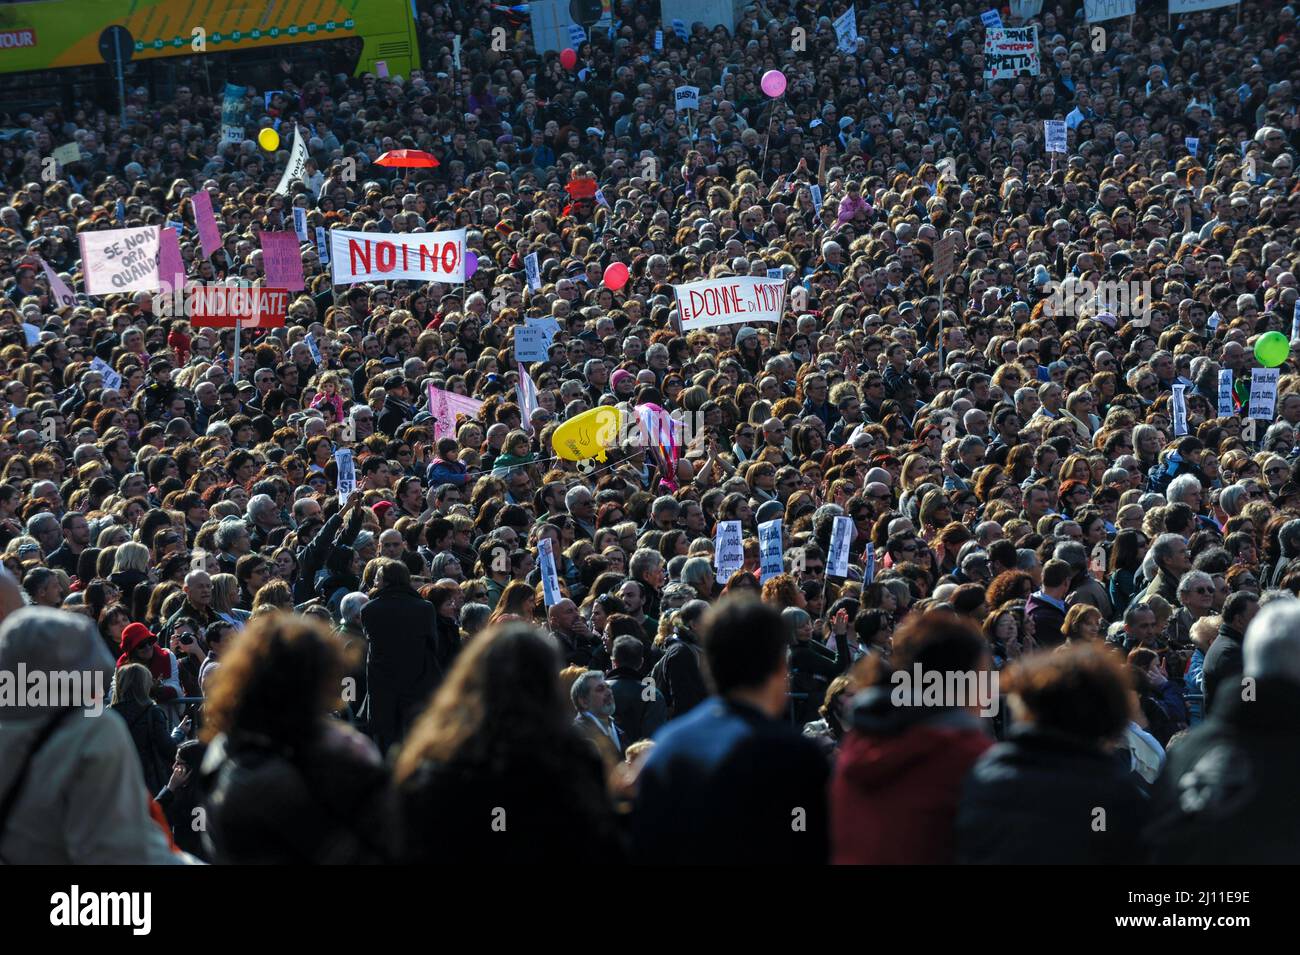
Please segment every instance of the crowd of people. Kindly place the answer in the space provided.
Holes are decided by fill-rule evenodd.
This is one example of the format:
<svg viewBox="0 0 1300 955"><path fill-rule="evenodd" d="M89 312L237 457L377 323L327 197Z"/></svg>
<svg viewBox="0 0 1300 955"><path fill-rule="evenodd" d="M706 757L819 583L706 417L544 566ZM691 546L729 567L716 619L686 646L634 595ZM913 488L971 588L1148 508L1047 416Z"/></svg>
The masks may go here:
<svg viewBox="0 0 1300 955"><path fill-rule="evenodd" d="M103 718L68 720L68 706L0 698L0 859L7 861L418 862L551 860L577 837L601 859L628 862L1296 862L1300 827L1291 803L1300 733L1300 375L1295 357L1282 362L1273 417L1250 418L1256 342L1269 331L1293 337L1300 238L1295 10L1271 4L1106 21L1100 44L1077 2L1049 3L1035 16L1041 71L985 80L982 4L858 4L855 51L841 50L833 24L847 4L753 4L735 30L662 27L657 4L615 0L613 30L594 29L571 67L534 50L517 11L483 2L415 2L422 68L408 76L300 74L288 56L270 97L250 84L233 112L217 90L182 86L165 102L130 90L125 122L97 105L7 116L23 133L0 144L0 670L93 672L107 688ZM233 329L196 327L148 292L60 300L44 268L81 293L79 233L178 222L188 280L264 279L259 233L293 229L292 209L306 210L305 290L293 293L284 327L243 333L236 376ZM314 239L317 226L386 234L464 229L479 266L464 286L403 280L335 286ZM707 278L780 274L787 290L781 322L683 329L673 287ZM593 461L566 461L552 439L563 423L600 406L664 409L682 423L670 452L625 429ZM895 689L912 673L938 673L951 687L982 673L993 696L908 703ZM529 318L555 321L546 361L518 362L513 331ZM719 574L714 532L722 521L741 523L744 566ZM192 196L210 194L223 248L204 257ZM309 146L305 173L277 195L293 126ZM373 164L382 151L428 150L440 165L410 172ZM784 566L762 570L758 526L780 519ZM852 522L847 574L828 574L837 517ZM434 415L429 388L482 402L473 414ZM353 451L357 487L340 496L337 449ZM51 150L75 141L83 158L45 177ZM1044 120L1066 121L1067 152L1045 152ZM699 110L677 113L673 90L698 87ZM261 152L253 132L273 125L286 149ZM248 140L224 143L222 125L241 113ZM759 88L770 69L788 79L780 98ZM954 249L952 274L935 271L939 242ZM626 285L605 284L612 263L627 265Z"/></svg>

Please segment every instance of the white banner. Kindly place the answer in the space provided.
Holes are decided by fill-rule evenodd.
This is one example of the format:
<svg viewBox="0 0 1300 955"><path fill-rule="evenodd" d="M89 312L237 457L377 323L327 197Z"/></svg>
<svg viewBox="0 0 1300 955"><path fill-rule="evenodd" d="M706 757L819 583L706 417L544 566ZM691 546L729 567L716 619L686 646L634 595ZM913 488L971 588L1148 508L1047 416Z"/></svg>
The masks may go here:
<svg viewBox="0 0 1300 955"><path fill-rule="evenodd" d="M679 112L685 109L699 110L699 88L692 86L682 86L675 89L675 109Z"/></svg>
<svg viewBox="0 0 1300 955"><path fill-rule="evenodd" d="M544 536L538 539L538 546L540 570L544 591L544 605L549 608L563 598L560 588L558 575L553 550L553 543L549 537Z"/></svg>
<svg viewBox="0 0 1300 955"><path fill-rule="evenodd" d="M1217 401L1217 413L1219 417L1227 417L1235 414L1235 408L1233 396L1233 374L1231 369L1222 369L1219 374L1219 379Z"/></svg>
<svg viewBox="0 0 1300 955"><path fill-rule="evenodd" d="M679 307L682 332L720 325L756 322L779 322L784 307L785 283L764 277L742 276L706 280L673 287Z"/></svg>
<svg viewBox="0 0 1300 955"><path fill-rule="evenodd" d="M338 471L337 482L337 490L340 506L346 505L349 496L356 491L356 479L353 452L349 449L339 449L334 453Z"/></svg>
<svg viewBox="0 0 1300 955"><path fill-rule="evenodd" d="M308 154L306 144L302 137L300 128L295 125L294 141L287 166L275 190L275 194L287 195L290 184L295 180L304 180Z"/></svg>
<svg viewBox="0 0 1300 955"><path fill-rule="evenodd" d="M1249 418L1270 421L1275 417L1278 384L1280 368L1253 368L1249 404Z"/></svg>
<svg viewBox="0 0 1300 955"><path fill-rule="evenodd" d="M839 51L850 55L856 51L858 35L856 20L856 5L850 5L846 11L834 20L834 27L837 38L837 44Z"/></svg>
<svg viewBox="0 0 1300 955"><path fill-rule="evenodd" d="M145 226L136 228L81 232L78 236L83 268L86 294L105 295L122 292L142 291L155 292L161 289L158 257L160 242L160 226Z"/></svg>
<svg viewBox="0 0 1300 955"><path fill-rule="evenodd" d="M1064 154L1068 152L1066 124L1064 120L1044 120L1045 151L1049 153L1057 153Z"/></svg>
<svg viewBox="0 0 1300 955"><path fill-rule="evenodd" d="M1086 19L1088 23L1097 23L1112 19L1130 16L1134 14L1136 9L1136 0L1084 0Z"/></svg>
<svg viewBox="0 0 1300 955"><path fill-rule="evenodd" d="M334 229L329 232L332 277L335 285L347 285L368 281L385 281L402 279L460 284L465 281L465 229L428 233L407 234L347 231Z"/></svg>
<svg viewBox="0 0 1300 955"><path fill-rule="evenodd" d="M1175 15L1202 11L1237 5L1238 0L1169 0L1169 13Z"/></svg>
<svg viewBox="0 0 1300 955"><path fill-rule="evenodd" d="M715 567L717 583L725 584L733 572L743 567L744 559L741 521L723 521L718 524L715 534Z"/></svg>
<svg viewBox="0 0 1300 955"><path fill-rule="evenodd" d="M826 562L826 576L831 577L847 578L849 571L850 549L854 532L852 519L846 516L835 516L831 540Z"/></svg>
<svg viewBox="0 0 1300 955"><path fill-rule="evenodd" d="M1009 6L1011 16L1022 20L1039 15L1042 10L1043 0L1010 0Z"/></svg>
<svg viewBox="0 0 1300 955"><path fill-rule="evenodd" d="M758 536L760 552L760 565L761 583L765 583L768 579L783 573L783 545L782 520L778 518L758 525Z"/></svg>
<svg viewBox="0 0 1300 955"><path fill-rule="evenodd" d="M984 51L984 78L992 80L1017 78L1025 70L1035 77L1041 73L1038 46L1037 26L1013 28L991 29L986 32Z"/></svg>
<svg viewBox="0 0 1300 955"><path fill-rule="evenodd" d="M538 256L538 252L531 252L526 256L524 261L527 281L530 291L538 291L542 286Z"/></svg>

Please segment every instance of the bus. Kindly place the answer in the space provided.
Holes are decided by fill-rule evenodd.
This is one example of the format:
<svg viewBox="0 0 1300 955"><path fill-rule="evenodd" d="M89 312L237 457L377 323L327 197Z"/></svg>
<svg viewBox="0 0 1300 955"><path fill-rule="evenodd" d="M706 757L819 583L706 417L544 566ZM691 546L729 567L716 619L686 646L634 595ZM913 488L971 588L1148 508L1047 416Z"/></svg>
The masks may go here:
<svg viewBox="0 0 1300 955"><path fill-rule="evenodd" d="M148 85L160 99L178 82L203 82L219 95L224 80L257 81L260 70L283 60L291 60L296 67L320 68L357 75L366 72L406 76L421 65L413 0L31 0L0 5L0 89L6 94L7 108L57 101L60 95L96 97L109 74L99 48L100 35L111 25L124 26L133 39L132 58L126 69L128 86Z"/></svg>

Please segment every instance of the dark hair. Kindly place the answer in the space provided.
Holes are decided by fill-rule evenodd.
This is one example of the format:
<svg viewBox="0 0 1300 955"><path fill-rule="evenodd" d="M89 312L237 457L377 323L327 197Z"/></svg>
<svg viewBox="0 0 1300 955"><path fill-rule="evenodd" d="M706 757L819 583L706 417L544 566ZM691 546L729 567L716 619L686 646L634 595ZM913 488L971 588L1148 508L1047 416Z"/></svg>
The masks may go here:
<svg viewBox="0 0 1300 955"><path fill-rule="evenodd" d="M1008 671L1008 692L1020 699L1035 725L1096 743L1115 738L1128 725L1130 680L1122 664L1111 651L1089 645L1066 647L1050 653L1032 655L1021 659Z"/></svg>
<svg viewBox="0 0 1300 955"><path fill-rule="evenodd" d="M738 689L759 687L780 668L791 640L790 628L774 608L750 597L728 598L723 599L706 613L701 624L702 641L712 682L717 692L723 695Z"/></svg>
<svg viewBox="0 0 1300 955"><path fill-rule="evenodd" d="M943 611L929 611L916 616L911 616L897 629L893 638L891 666L896 670L909 670L916 664L924 671L953 672L975 671L987 664L988 646L979 628L968 619Z"/></svg>

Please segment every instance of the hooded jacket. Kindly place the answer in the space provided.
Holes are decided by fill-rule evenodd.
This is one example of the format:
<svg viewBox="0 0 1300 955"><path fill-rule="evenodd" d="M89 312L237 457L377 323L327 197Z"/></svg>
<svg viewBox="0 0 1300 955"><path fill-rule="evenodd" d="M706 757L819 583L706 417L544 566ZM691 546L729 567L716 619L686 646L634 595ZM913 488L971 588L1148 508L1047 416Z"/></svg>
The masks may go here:
<svg viewBox="0 0 1300 955"><path fill-rule="evenodd" d="M842 742L831 787L832 862L836 864L951 864L955 857L954 825L963 782L976 760L994 743L977 718L964 711L950 708L894 706L888 686L875 686L860 694L854 705L849 731Z"/></svg>

